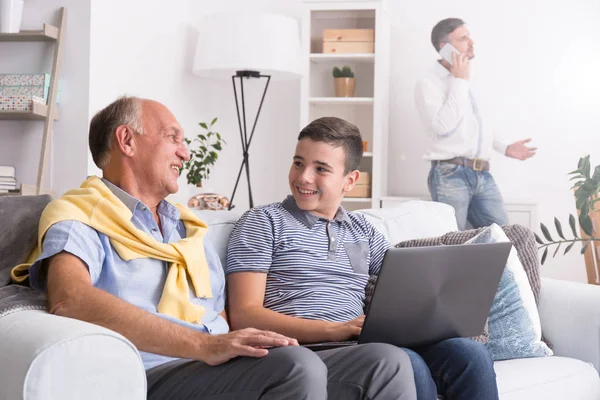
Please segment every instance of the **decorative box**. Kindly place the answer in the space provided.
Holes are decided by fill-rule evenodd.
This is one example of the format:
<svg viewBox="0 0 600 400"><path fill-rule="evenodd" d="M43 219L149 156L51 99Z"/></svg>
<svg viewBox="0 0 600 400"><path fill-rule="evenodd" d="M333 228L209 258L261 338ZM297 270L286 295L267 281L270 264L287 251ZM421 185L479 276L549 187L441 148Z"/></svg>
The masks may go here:
<svg viewBox="0 0 600 400"><path fill-rule="evenodd" d="M49 87L47 86L0 86L0 96L34 96L42 98L47 101L49 92ZM59 89L57 93L56 104L60 103L60 84Z"/></svg>
<svg viewBox="0 0 600 400"><path fill-rule="evenodd" d="M355 198L367 198L371 196L371 175L369 172L365 172L361 171L358 179L355 186L351 191L346 193L344 197Z"/></svg>
<svg viewBox="0 0 600 400"><path fill-rule="evenodd" d="M323 53L374 53L374 29L323 29Z"/></svg>
<svg viewBox="0 0 600 400"><path fill-rule="evenodd" d="M23 95L40 97L46 99L48 96L48 91L49 87L45 87L40 85L41 86L0 86L0 96L19 96Z"/></svg>
<svg viewBox="0 0 600 400"><path fill-rule="evenodd" d="M0 95L0 111L28 111L32 110L33 106L33 102L41 103L42 104L46 104L45 99L37 96L25 95L4 96Z"/></svg>
<svg viewBox="0 0 600 400"><path fill-rule="evenodd" d="M371 185L356 185L351 191L346 193L344 197L351 198L369 198L371 195Z"/></svg>
<svg viewBox="0 0 600 400"><path fill-rule="evenodd" d="M50 85L50 74L44 73L29 73L25 74L0 74L0 86L41 86L46 87Z"/></svg>

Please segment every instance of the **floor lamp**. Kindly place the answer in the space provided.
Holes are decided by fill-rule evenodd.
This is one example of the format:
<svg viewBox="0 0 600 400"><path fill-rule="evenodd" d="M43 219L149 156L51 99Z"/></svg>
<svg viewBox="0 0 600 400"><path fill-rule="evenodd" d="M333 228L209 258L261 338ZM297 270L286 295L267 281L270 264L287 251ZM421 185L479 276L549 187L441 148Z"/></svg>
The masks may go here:
<svg viewBox="0 0 600 400"><path fill-rule="evenodd" d="M297 21L292 18L275 14L234 12L213 14L204 17L199 25L199 36L194 59L193 72L202 77L216 79L232 79L242 153L242 160L230 200L230 209L234 207L234 198L244 169L248 186L249 208L254 207L250 175L249 151L266 94L271 80L286 80L299 79L301 75L299 30ZM244 89L244 80L261 79L265 84L256 115L252 124L248 124L246 93Z"/></svg>

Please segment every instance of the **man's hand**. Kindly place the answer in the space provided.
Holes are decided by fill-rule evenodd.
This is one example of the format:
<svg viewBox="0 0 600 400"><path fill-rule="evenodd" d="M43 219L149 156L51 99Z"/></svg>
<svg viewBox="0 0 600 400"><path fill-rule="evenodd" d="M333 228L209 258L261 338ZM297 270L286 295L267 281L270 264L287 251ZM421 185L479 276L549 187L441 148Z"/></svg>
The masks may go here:
<svg viewBox="0 0 600 400"><path fill-rule="evenodd" d="M330 341L342 341L349 340L360 335L364 322L365 317L364 315L353 320L343 323L332 323L331 327L329 328L328 337Z"/></svg>
<svg viewBox="0 0 600 400"><path fill-rule="evenodd" d="M452 59L453 61L451 67L450 65L450 70L453 76L457 78L460 78L465 80L469 80L470 76L470 61L466 55L458 54L452 51Z"/></svg>
<svg viewBox="0 0 600 400"><path fill-rule="evenodd" d="M203 353L200 359L210 365L219 365L239 356L260 357L265 357L268 353L268 348L290 346L298 346L297 340L279 334L274 332L258 330L253 328L247 328L240 330L231 332L226 334L214 335L206 335L207 340L203 349Z"/></svg>
<svg viewBox="0 0 600 400"><path fill-rule="evenodd" d="M535 156L537 148L533 147L529 147L524 145L532 140L529 138L524 140L518 141L511 144L507 147L505 155L509 157L521 160L525 160L529 158Z"/></svg>

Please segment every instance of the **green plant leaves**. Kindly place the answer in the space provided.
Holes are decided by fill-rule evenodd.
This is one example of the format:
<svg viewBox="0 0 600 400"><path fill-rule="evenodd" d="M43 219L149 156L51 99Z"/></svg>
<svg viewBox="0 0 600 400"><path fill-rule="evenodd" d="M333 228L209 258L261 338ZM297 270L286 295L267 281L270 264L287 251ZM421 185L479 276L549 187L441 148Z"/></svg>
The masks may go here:
<svg viewBox="0 0 600 400"><path fill-rule="evenodd" d="M547 227L542 223L540 224L542 232L544 236L547 240L551 242L554 241L551 236Z"/></svg>
<svg viewBox="0 0 600 400"><path fill-rule="evenodd" d="M566 255L571 249L576 242L574 241L566 247L564 252L563 255Z"/></svg>
<svg viewBox="0 0 600 400"><path fill-rule="evenodd" d="M212 126L217 122L218 118L213 118L209 126L204 122L198 123L206 132L201 132L192 140L184 138L185 142L188 146L190 154L190 160L183 163L183 169L188 171L186 175L188 184L201 185L203 180L207 179L211 171L209 166L214 165L218 159L218 155L217 151L221 151L226 142L218 132L211 131Z"/></svg>
<svg viewBox="0 0 600 400"><path fill-rule="evenodd" d="M548 247L546 247L543 253L541 260L541 264L543 265L546 259L548 252Z"/></svg>
<svg viewBox="0 0 600 400"><path fill-rule="evenodd" d="M569 223L574 237L577 238L578 238L575 221L575 217L571 214L569 216Z"/></svg>
<svg viewBox="0 0 600 400"><path fill-rule="evenodd" d="M537 235L538 234L534 232L535 239L538 244L543 245L544 243L541 238Z"/></svg>
<svg viewBox="0 0 600 400"><path fill-rule="evenodd" d="M554 221L556 230L560 238L562 238L564 241L565 239L565 238L562 231L562 227L558 219L555 216Z"/></svg>
<svg viewBox="0 0 600 400"><path fill-rule="evenodd" d="M583 246L581 250L581 254L584 254L586 251L588 247L592 240L590 240L592 239L588 240L584 246Z"/></svg>

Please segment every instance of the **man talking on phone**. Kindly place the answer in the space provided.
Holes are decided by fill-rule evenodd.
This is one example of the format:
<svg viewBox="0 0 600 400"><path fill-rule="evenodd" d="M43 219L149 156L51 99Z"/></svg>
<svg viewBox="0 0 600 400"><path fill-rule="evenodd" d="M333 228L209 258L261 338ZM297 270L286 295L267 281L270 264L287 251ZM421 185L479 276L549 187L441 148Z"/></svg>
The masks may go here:
<svg viewBox="0 0 600 400"><path fill-rule="evenodd" d="M456 18L448 18L437 23L431 33L432 44L441 57L427 76L418 82L415 89L415 102L427 135L431 140L424 158L432 162L428 178L428 187L433 200L454 206L458 227L461 231L467 228L467 219L474 228L485 226L495 223L501 225L509 223L501 194L490 172L490 159L493 149L508 157L525 160L535 155L536 148L526 146L531 139L521 140L508 145L496 139L482 118L470 87L470 65L474 55L473 41L463 20Z"/></svg>

